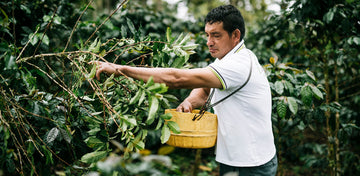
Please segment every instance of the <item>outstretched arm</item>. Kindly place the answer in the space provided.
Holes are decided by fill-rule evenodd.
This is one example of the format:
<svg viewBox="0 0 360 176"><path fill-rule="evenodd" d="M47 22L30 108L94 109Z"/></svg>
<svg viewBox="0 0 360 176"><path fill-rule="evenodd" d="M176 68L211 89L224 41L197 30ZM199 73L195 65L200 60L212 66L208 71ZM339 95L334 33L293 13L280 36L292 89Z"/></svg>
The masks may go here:
<svg viewBox="0 0 360 176"><path fill-rule="evenodd" d="M125 75L133 78L138 80L142 80L146 82L150 77L153 77L154 82L160 83L164 83L170 88L175 88L173 89L182 88L222 88L221 82L211 70L207 68L187 69L163 68L154 68L134 67L121 65L110 63L97 61L92 64L97 64L97 69L96 76L98 80L100 78L100 74L104 72L108 74L115 74L116 76Z"/></svg>

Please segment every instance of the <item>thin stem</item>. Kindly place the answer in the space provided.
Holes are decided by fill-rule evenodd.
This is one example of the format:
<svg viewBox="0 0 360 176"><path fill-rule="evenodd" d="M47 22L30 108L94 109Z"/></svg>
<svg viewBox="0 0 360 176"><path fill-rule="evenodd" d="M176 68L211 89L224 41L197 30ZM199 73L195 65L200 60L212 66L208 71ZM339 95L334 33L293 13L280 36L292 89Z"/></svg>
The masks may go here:
<svg viewBox="0 0 360 176"><path fill-rule="evenodd" d="M115 14L128 0L124 0L118 7L118 8L113 11L105 20L101 23L91 35L84 44L84 45L88 45L87 44L90 40L101 27Z"/></svg>
<svg viewBox="0 0 360 176"><path fill-rule="evenodd" d="M35 50L34 51L33 55L35 55L38 49L42 42L47 31L50 27L50 26L52 23L58 8L58 6L57 6L52 16L50 21L47 25L43 34L40 41L39 42Z"/></svg>
<svg viewBox="0 0 360 176"><path fill-rule="evenodd" d="M91 3L92 5L93 0L91 0L87 5L84 10L83 10L81 14L77 20L72 30L67 42L65 47L63 51L64 52L65 52L70 42L74 32L81 18L90 5Z"/></svg>

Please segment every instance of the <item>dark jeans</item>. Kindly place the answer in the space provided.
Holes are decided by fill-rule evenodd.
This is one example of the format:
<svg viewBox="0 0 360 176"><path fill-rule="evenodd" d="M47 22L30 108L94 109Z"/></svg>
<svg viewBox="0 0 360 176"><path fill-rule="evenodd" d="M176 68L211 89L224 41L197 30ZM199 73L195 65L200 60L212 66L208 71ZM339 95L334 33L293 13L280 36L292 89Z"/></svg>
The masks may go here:
<svg viewBox="0 0 360 176"><path fill-rule="evenodd" d="M220 163L220 176L275 176L276 174L278 163L276 154L270 161L262 165L253 167L238 167L230 166Z"/></svg>

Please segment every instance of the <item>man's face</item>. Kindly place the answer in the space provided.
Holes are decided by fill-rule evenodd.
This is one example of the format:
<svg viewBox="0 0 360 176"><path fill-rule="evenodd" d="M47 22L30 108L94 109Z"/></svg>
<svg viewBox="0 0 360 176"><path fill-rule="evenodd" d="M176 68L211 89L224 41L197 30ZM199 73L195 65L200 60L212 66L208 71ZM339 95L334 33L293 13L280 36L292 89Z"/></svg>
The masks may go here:
<svg viewBox="0 0 360 176"><path fill-rule="evenodd" d="M207 36L207 45L211 54L212 57L216 58L221 59L239 43L239 38L238 38L234 35L234 31L230 37L228 33L228 32L224 30L223 26L223 22L215 22L211 24L207 23L205 27L205 32Z"/></svg>

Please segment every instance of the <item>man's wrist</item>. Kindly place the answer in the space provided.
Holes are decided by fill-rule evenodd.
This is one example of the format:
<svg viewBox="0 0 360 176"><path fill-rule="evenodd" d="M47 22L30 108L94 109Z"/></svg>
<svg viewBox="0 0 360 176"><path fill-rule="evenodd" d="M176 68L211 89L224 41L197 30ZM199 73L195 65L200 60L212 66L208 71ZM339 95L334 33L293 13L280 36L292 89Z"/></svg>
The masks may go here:
<svg viewBox="0 0 360 176"><path fill-rule="evenodd" d="M127 66L120 65L116 65L115 70L115 75L120 76L123 74L126 74L124 72L124 68Z"/></svg>

